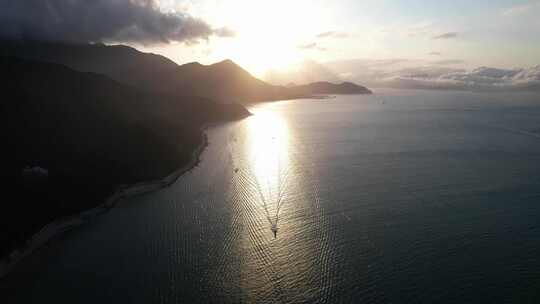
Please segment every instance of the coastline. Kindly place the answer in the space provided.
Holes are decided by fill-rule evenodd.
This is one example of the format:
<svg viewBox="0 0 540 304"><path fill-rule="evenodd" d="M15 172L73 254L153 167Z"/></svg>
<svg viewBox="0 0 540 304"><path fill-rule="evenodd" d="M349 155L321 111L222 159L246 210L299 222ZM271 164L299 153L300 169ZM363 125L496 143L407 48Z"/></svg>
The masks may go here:
<svg viewBox="0 0 540 304"><path fill-rule="evenodd" d="M159 180L153 180L130 185L121 185L101 204L95 207L71 216L59 218L43 226L43 228L29 238L23 247L15 249L9 254L0 258L0 279L2 279L14 269L18 263L56 237L66 232L82 225L94 218L107 212L116 206L120 200L133 196L156 191L168 187L178 180L182 175L190 171L197 166L200 161L200 157L205 150L209 143L207 133L208 129L219 123L212 123L201 126L201 142L192 153L191 160L185 165L177 169L167 176Z"/></svg>

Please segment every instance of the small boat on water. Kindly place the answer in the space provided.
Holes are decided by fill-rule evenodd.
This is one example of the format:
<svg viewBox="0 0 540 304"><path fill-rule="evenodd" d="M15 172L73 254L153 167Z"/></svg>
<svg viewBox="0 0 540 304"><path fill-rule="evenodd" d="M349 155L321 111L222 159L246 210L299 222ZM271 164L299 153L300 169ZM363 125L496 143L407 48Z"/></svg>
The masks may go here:
<svg viewBox="0 0 540 304"><path fill-rule="evenodd" d="M272 224L272 225L271 229L274 234L274 238L278 238L277 237L278 228L276 224Z"/></svg>

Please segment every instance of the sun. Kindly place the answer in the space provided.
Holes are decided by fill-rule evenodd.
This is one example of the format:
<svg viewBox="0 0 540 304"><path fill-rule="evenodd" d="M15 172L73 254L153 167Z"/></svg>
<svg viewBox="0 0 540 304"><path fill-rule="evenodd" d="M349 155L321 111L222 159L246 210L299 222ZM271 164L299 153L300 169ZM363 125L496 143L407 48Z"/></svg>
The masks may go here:
<svg viewBox="0 0 540 304"><path fill-rule="evenodd" d="M302 61L303 55L295 48L283 43L273 42L276 40L266 40L251 36L245 36L240 38L235 42L228 45L224 45L217 51L218 57L229 58L241 65L253 74L259 76L270 70L285 70L296 63Z"/></svg>
<svg viewBox="0 0 540 304"><path fill-rule="evenodd" d="M315 42L317 34L333 29L335 22L335 16L328 7L327 1L317 0L276 0L272 1L264 0L205 0L194 4L180 7L179 10L206 21L215 28L227 27L235 32L234 37L214 37L194 45L185 45L180 43L151 47L141 46L143 50L164 55L179 63L185 63L195 61L205 64L210 64L227 59L231 59L256 77L263 78L268 71L286 72L293 69L300 63L308 59L317 60L325 60L321 56L325 56L329 53L319 54L314 51L304 50L300 46Z"/></svg>
<svg viewBox="0 0 540 304"><path fill-rule="evenodd" d="M237 32L237 36L232 39L223 39L219 44L215 45L214 57L229 58L243 66L258 77L269 70L284 70L305 59L306 54L298 47L322 30L322 22L324 15L324 10L313 1L296 0L292 1L233 0L227 1L227 5L220 8L219 23L226 25Z"/></svg>

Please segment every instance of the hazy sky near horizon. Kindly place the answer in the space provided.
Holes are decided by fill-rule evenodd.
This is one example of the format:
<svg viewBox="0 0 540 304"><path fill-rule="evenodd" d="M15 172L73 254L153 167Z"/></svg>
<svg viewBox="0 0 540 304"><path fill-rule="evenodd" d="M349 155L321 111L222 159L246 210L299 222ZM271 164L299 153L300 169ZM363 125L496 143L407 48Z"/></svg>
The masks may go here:
<svg viewBox="0 0 540 304"><path fill-rule="evenodd" d="M183 12L203 20L215 28L226 28L233 31L235 35L224 37L214 36L196 43L179 43L138 46L142 49L162 54L180 63L195 61L211 63L228 58L235 61L257 75L261 75L269 69L285 69L294 63L306 60L328 62L355 59L401 59L436 62L444 62L455 67L470 68L481 66L508 68L534 66L540 64L540 1L520 0L472 0L439 1L417 0L400 1L394 0L297 0L293 1L273 0L202 0L198 1L180 0L160 0L160 9L169 12Z"/></svg>
<svg viewBox="0 0 540 304"><path fill-rule="evenodd" d="M209 64L230 58L256 76L276 84L325 80L330 81L352 81L374 85L441 88L533 88L540 91L540 0L463 0L443 1L419 0L183 0L0 0L0 38L77 43L127 44L142 50L164 55L180 64L194 61Z"/></svg>

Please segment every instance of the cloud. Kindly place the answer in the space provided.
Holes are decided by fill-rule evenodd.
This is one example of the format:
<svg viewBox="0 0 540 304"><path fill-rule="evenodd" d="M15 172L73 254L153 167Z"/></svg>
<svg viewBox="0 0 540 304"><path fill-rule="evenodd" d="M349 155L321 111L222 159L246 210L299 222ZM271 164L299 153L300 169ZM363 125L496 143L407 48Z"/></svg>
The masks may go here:
<svg viewBox="0 0 540 304"><path fill-rule="evenodd" d="M412 65L419 62L415 60L400 58L393 58L389 59L359 59L343 60L331 62L327 63L326 65L340 71L340 73L347 69L358 70L379 70L394 69Z"/></svg>
<svg viewBox="0 0 540 304"><path fill-rule="evenodd" d="M327 81L337 83L343 81L341 77L328 67L312 60L307 60L293 67L288 71L280 71L272 70L268 71L264 77L264 80L277 85L287 85L292 83L301 85L318 81Z"/></svg>
<svg viewBox="0 0 540 304"><path fill-rule="evenodd" d="M190 43L195 43L213 36L229 37L235 33L225 28L215 29L202 20L186 14L177 12L162 12L159 8L157 0L21 0L14 1L8 0L0 0L0 37L12 39L78 42L132 42L144 44L167 43L172 41Z"/></svg>
<svg viewBox="0 0 540 304"><path fill-rule="evenodd" d="M439 39L451 39L459 37L457 32L447 32L442 34L434 36L431 38L436 40Z"/></svg>
<svg viewBox="0 0 540 304"><path fill-rule="evenodd" d="M346 75L346 80L373 87L391 87L396 88L419 89L464 90L480 91L484 90L515 91L524 90L540 92L540 65L526 68L508 69L503 69L488 67L483 67L467 70L452 65L464 63L460 60L443 60L434 62L418 60L391 59L383 60L364 60L351 60L325 63L327 67L338 75Z"/></svg>
<svg viewBox="0 0 540 304"><path fill-rule="evenodd" d="M266 75L265 80L275 84L286 84L293 82L300 84L318 81L326 81L335 82L350 81L370 87L384 87L408 89L468 90L473 91L531 91L540 92L540 65L534 67L513 69L504 69L485 67L468 70L452 66L453 62L462 64L462 60L448 60L446 64L442 59L440 63L421 60L410 60L397 58L380 60L358 59L330 62L324 64L313 61L306 61L297 67L286 72L272 71Z"/></svg>
<svg viewBox="0 0 540 304"><path fill-rule="evenodd" d="M314 43L309 43L298 46L299 49L304 50L311 50L326 51L326 48L320 46L316 43L312 42Z"/></svg>
<svg viewBox="0 0 540 304"><path fill-rule="evenodd" d="M326 32L324 32L317 35L316 34L316 38L348 38L349 36L349 34L344 32L330 31Z"/></svg>
<svg viewBox="0 0 540 304"><path fill-rule="evenodd" d="M235 37L236 35L236 31L226 27L221 27L223 28L218 28L214 30L214 34L217 36L222 37Z"/></svg>
<svg viewBox="0 0 540 304"><path fill-rule="evenodd" d="M531 90L536 91L540 90L540 66L530 68L510 70L482 67L470 71L452 72L432 78L402 77L396 77L385 80L394 86L409 88L436 89L473 90Z"/></svg>
<svg viewBox="0 0 540 304"><path fill-rule="evenodd" d="M424 21L418 23L407 26L404 26L397 29L396 30L402 34L408 37L420 37L432 34L434 29L435 25L433 22L429 21Z"/></svg>
<svg viewBox="0 0 540 304"><path fill-rule="evenodd" d="M422 79L430 79L437 78L449 73L459 72L464 70L446 67L440 66L431 66L428 65L424 66L416 66L403 68L391 71L384 77L381 79L385 79L397 77L409 78Z"/></svg>
<svg viewBox="0 0 540 304"><path fill-rule="evenodd" d="M438 75L398 75L379 80L382 85L403 88L428 89L465 90L491 90L504 90L508 91L521 90L540 91L540 66L520 69L502 69L483 67L467 71L451 71Z"/></svg>
<svg viewBox="0 0 540 304"><path fill-rule="evenodd" d="M449 59L445 60L442 60L434 61L433 64L440 65L453 65L464 64L465 62L464 60L456 59Z"/></svg>
<svg viewBox="0 0 540 304"><path fill-rule="evenodd" d="M534 3L530 3L514 6L509 8L503 11L503 16L510 17L518 16L531 13L540 9L540 2L532 2Z"/></svg>

